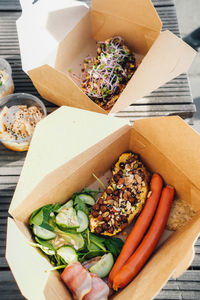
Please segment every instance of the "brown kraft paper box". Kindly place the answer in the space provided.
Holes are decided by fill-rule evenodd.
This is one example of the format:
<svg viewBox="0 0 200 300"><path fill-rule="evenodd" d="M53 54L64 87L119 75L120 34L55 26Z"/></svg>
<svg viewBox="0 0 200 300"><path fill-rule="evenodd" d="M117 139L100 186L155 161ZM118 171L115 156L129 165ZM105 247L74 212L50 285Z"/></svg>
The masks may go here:
<svg viewBox="0 0 200 300"><path fill-rule="evenodd" d="M176 196L190 204L197 214L181 229L172 234L161 247L156 250L151 258L138 275L127 287L114 295L112 299L119 300L125 299L136 300L145 300L152 299L156 295L171 276L178 277L187 269L194 255L194 243L198 236L200 225L200 157L199 153L200 145L200 136L194 131L178 116L142 119L135 122L133 126L121 119L87 111L63 106L37 124L19 181L10 206L9 212L13 218L8 218L7 244L6 257L22 294L28 299L71 299L70 294L61 280L57 271L45 272L53 267L45 256L44 258L39 251L27 243L32 238L27 226L29 217L33 211L43 205L57 202L62 203L71 197L71 195L94 182L93 172L99 177L105 173L117 159L121 153L130 150L139 154L144 163L150 171L160 173L166 183L174 186L176 190Z"/></svg>
<svg viewBox="0 0 200 300"><path fill-rule="evenodd" d="M17 22L18 33L23 69L27 72L36 88L42 97L60 106L65 105L101 113L115 113L135 102L188 69L195 55L195 51L179 38L169 31L161 32L162 24L156 11L150 0L92 0L90 10L82 2L61 0L58 2L46 0L39 1L31 7L26 7L26 0L20 0L24 8L22 15ZM110 111L106 111L93 102L81 89L76 80L71 75L70 68L75 75L80 75L81 65L86 56L96 54L96 41L103 41L117 35L121 36L132 51L143 58L133 76Z"/></svg>

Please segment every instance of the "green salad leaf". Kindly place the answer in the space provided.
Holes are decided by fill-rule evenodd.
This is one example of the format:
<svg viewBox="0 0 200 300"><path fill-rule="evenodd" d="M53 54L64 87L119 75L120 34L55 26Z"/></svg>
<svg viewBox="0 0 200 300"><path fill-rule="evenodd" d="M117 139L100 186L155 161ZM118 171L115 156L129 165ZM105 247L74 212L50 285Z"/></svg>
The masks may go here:
<svg viewBox="0 0 200 300"><path fill-rule="evenodd" d="M89 251L95 251L100 250L102 249L95 244L91 242L90 243L87 247Z"/></svg>
<svg viewBox="0 0 200 300"><path fill-rule="evenodd" d="M80 192L74 193L70 200L71 204L68 208L65 203L61 205L57 203L45 205L35 210L30 217L29 223L36 243L29 243L33 246L39 248L47 255L52 265L54 265L56 269L61 269L66 266L66 262L57 254L57 250L64 245L70 245L77 252L79 261L83 262L97 256L102 256L108 252L112 253L114 258L116 259L120 252L124 244L121 239L117 238L102 236L91 232L89 226L82 232L77 232L77 228L62 228L56 223L56 218L62 208L62 206L66 214L68 209L74 209L77 211L83 211L88 216L95 200L94 197L102 191L99 190L93 190L85 188ZM43 239L43 236L37 235L34 230L35 226L39 226L48 230L52 231L56 234L56 238L52 239Z"/></svg>
<svg viewBox="0 0 200 300"><path fill-rule="evenodd" d="M74 206L76 210L76 211L80 210L84 212L88 217L89 214L89 210L87 206L83 201L84 200L82 200L77 196L79 195L77 195L74 201Z"/></svg>
<svg viewBox="0 0 200 300"><path fill-rule="evenodd" d="M54 222L53 221L53 217L51 217L51 213L57 212L60 207L60 205L58 204L53 204L55 205L50 204L48 205L46 205L34 211L30 219L29 224L32 225L37 225L42 227L48 230L53 231L54 227L53 229ZM50 225L51 222L52 225Z"/></svg>
<svg viewBox="0 0 200 300"><path fill-rule="evenodd" d="M92 233L90 233L90 241L101 249L106 252L106 249L104 244L105 240L105 238L100 236L98 236Z"/></svg>
<svg viewBox="0 0 200 300"><path fill-rule="evenodd" d="M43 240L35 236L35 241L42 245L43 246L51 250L54 250L55 252L55 249L53 245L49 242L45 240Z"/></svg>
<svg viewBox="0 0 200 300"><path fill-rule="evenodd" d="M57 203L55 204L53 204L52 207L51 212L58 212L62 205L61 205Z"/></svg>
<svg viewBox="0 0 200 300"><path fill-rule="evenodd" d="M95 257L104 255L105 253L105 251L101 250L93 250L95 251L90 251L85 254L79 259L81 263L85 261ZM80 254L79 252L79 256L80 258Z"/></svg>
<svg viewBox="0 0 200 300"><path fill-rule="evenodd" d="M38 243L35 243L29 242L30 245L34 247L38 248L43 251L46 255L53 257L54 257L55 253L55 250L49 249L49 248Z"/></svg>
<svg viewBox="0 0 200 300"><path fill-rule="evenodd" d="M106 247L108 251L112 253L116 260L119 255L121 251L124 244L124 242L119 238L115 238L111 237L113 238L105 238L105 241L104 242Z"/></svg>

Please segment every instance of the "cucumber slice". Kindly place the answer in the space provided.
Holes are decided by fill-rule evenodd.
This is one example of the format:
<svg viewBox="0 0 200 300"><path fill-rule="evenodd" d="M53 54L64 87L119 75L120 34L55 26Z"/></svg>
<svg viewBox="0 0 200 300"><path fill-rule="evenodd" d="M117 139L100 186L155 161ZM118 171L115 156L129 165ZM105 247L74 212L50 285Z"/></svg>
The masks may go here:
<svg viewBox="0 0 200 300"><path fill-rule="evenodd" d="M63 209L67 209L71 207L73 207L73 200L70 200L68 201L63 205L59 208L58 212L62 211Z"/></svg>
<svg viewBox="0 0 200 300"><path fill-rule="evenodd" d="M33 216L35 217L31 217L31 220L30 225L34 224L37 225L41 225L43 221L43 211L41 208L38 213Z"/></svg>
<svg viewBox="0 0 200 300"><path fill-rule="evenodd" d="M53 239L57 236L56 233L53 232L41 227L42 226L34 225L33 228L33 233L38 237L44 240L49 240Z"/></svg>
<svg viewBox="0 0 200 300"><path fill-rule="evenodd" d="M56 217L56 221L57 225L58 225L64 228L77 228L79 227L79 223L77 218L75 208L74 210L71 206L70 208L62 210L61 213L60 211Z"/></svg>
<svg viewBox="0 0 200 300"><path fill-rule="evenodd" d="M89 224L87 215L82 211L78 210L77 213L78 222L80 226L81 227L77 228L77 232L82 232L86 229L87 229Z"/></svg>
<svg viewBox="0 0 200 300"><path fill-rule="evenodd" d="M101 259L95 264L90 268L89 267L89 271L96 274L101 278L103 278L107 276L111 270L114 263L113 255L110 253L103 255Z"/></svg>
<svg viewBox="0 0 200 300"><path fill-rule="evenodd" d="M75 196L81 199L84 203L92 206L95 204L95 199L91 196L87 194L81 194L77 196ZM75 199L76 201L76 198Z"/></svg>
<svg viewBox="0 0 200 300"><path fill-rule="evenodd" d="M75 263L74 262L78 261L78 256L76 252L72 247L68 246L63 246L57 250L57 254L61 256L62 260L63 258L64 260L67 264Z"/></svg>

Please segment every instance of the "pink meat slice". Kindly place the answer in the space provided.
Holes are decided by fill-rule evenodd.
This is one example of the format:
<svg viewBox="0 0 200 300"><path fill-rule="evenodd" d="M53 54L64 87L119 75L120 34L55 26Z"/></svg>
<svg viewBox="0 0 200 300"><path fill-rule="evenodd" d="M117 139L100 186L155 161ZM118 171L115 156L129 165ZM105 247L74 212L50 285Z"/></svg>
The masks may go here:
<svg viewBox="0 0 200 300"><path fill-rule="evenodd" d="M72 291L74 299L80 300L84 299L84 296L90 292L92 288L92 279L89 272L78 262L74 262L76 263L71 264L66 267L61 275L62 280L63 280L70 290Z"/></svg>
<svg viewBox="0 0 200 300"><path fill-rule="evenodd" d="M92 278L92 288L90 292L84 296L83 300L107 300L108 298L109 292L109 288L107 284L100 278L95 274L91 273L90 274Z"/></svg>

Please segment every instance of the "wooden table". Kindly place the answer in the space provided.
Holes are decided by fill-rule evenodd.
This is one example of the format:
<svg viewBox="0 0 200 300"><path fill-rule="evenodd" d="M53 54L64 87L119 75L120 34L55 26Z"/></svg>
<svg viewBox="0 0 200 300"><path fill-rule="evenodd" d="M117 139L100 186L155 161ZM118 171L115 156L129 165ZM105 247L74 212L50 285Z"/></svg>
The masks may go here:
<svg viewBox="0 0 200 300"><path fill-rule="evenodd" d="M0 300L11 300L24 299L19 290L11 273L4 257L5 253L6 237L6 226L8 214L8 208L21 171L26 153L18 153L10 151L0 145ZM190 118L196 110L191 95L186 74L183 74L160 88L147 97L146 97L124 111L116 115L127 118L131 121L140 118L151 116L159 116L177 114L185 118ZM6 58L10 63L12 67L15 86L15 92L26 92L39 96L27 75L21 70L20 54L15 22L19 17L21 13L21 9L18 0L0 0L0 56ZM176 299L200 300L200 238L195 245L195 250L196 254L191 266L178 280L170 279L155 299L178 300ZM175 8L173 0L154 0L154 4L163 23L163 29L168 29L179 36L179 32ZM47 107L48 113L55 109L55 105L44 101Z"/></svg>

